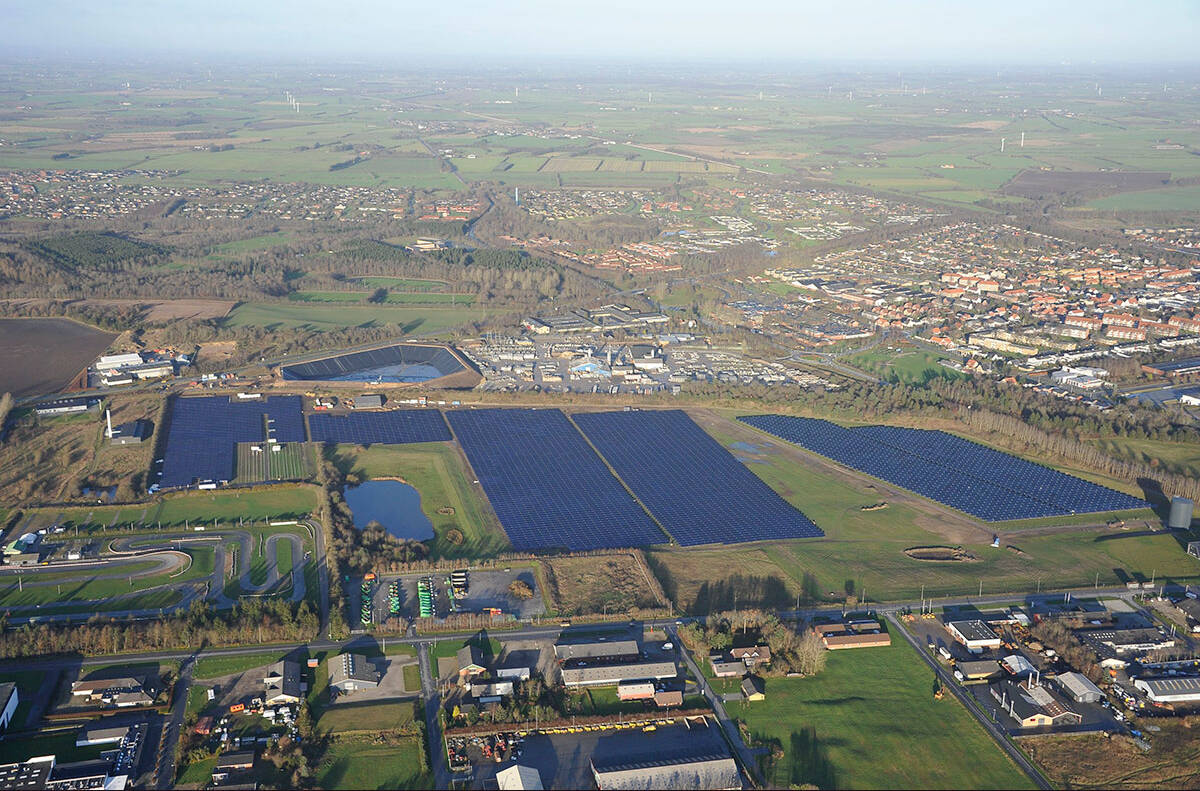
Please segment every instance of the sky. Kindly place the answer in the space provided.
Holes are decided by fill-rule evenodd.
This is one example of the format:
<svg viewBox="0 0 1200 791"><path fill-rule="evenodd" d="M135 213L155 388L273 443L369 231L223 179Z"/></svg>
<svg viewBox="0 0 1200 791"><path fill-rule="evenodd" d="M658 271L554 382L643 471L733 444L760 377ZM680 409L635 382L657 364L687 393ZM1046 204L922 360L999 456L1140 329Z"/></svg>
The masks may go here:
<svg viewBox="0 0 1200 791"><path fill-rule="evenodd" d="M350 2L299 0L0 0L0 59L112 56L135 59L170 57L397 62L421 60L595 60L710 62L904 61L999 64L1194 63L1200 60L1194 37L1200 28L1200 3L1196 0L1007 0L998 3L985 0L639 0L357 0Z"/></svg>

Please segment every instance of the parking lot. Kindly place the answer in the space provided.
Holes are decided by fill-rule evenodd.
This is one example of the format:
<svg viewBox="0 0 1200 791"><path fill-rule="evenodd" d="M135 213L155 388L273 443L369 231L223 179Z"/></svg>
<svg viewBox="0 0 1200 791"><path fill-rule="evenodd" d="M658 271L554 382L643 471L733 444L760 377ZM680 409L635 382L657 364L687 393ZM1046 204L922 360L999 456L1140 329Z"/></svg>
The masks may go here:
<svg viewBox="0 0 1200 791"><path fill-rule="evenodd" d="M533 569L516 567L509 570L473 570L469 572L469 582L467 594L457 600L458 612L482 613L490 609L497 610L504 616L510 615L519 620L528 620L544 614L547 610ZM389 586L392 581L399 581L399 615L411 621L419 617L418 581L430 574L409 574L405 575L382 575L377 581L372 596L376 623L381 623L390 617ZM432 573L435 593L434 606L436 617L443 618L451 613L451 600L447 592L447 572ZM513 582L518 580L527 584L534 595L528 599L519 599L508 590ZM351 586L352 593L358 593L358 585ZM358 611L351 601L352 613Z"/></svg>

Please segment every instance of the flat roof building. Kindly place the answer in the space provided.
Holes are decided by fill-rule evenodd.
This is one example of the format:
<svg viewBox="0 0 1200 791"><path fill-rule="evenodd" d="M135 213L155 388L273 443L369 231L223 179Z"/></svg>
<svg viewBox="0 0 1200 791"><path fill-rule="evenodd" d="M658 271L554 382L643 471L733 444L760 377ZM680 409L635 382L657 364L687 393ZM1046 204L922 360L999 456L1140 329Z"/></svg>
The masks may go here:
<svg viewBox="0 0 1200 791"><path fill-rule="evenodd" d="M985 621L978 619L947 622L945 627L956 640L966 646L971 653L980 653L988 649L998 649L1002 644L999 636Z"/></svg>
<svg viewBox="0 0 1200 791"><path fill-rule="evenodd" d="M583 660L626 660L636 658L640 656L637 640L627 639L628 640L597 641L570 643L556 643L554 647L556 656L560 661Z"/></svg>
<svg viewBox="0 0 1200 791"><path fill-rule="evenodd" d="M62 414L69 414L94 411L98 410L100 406L100 399L91 397L77 397L60 399L39 403L34 406L35 414L39 416L52 416Z"/></svg>
<svg viewBox="0 0 1200 791"><path fill-rule="evenodd" d="M677 677L678 669L673 661L648 661L617 664L593 665L574 667L563 667L561 671L564 685L571 687L603 685L617 685L624 681L653 679L658 680Z"/></svg>
<svg viewBox="0 0 1200 791"><path fill-rule="evenodd" d="M383 407L384 403L384 396L377 394L367 394L361 395L354 399L353 409L378 409Z"/></svg>

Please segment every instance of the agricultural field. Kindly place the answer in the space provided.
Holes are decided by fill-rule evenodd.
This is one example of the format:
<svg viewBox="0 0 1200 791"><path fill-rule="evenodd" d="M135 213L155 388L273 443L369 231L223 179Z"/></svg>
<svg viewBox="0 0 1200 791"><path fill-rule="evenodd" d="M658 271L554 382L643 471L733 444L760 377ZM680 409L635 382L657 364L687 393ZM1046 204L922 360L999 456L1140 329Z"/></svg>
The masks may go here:
<svg viewBox="0 0 1200 791"><path fill-rule="evenodd" d="M16 319L0 319L0 335L5 341L0 347L0 393L9 392L18 397L39 394L53 394L65 387L97 357L107 349L115 335L69 319L49 318L20 318ZM29 360L38 360L38 365L28 365Z"/></svg>
<svg viewBox="0 0 1200 791"><path fill-rule="evenodd" d="M779 746L784 754L778 760L766 762L769 787L782 788L811 784L821 788L1029 788L1031 783L952 696L933 699L934 676L904 639L896 639L890 647L829 652L825 670L809 678L768 678L765 685L766 701L726 703L728 714L742 722L756 742ZM725 679L713 683L718 689L735 681Z"/></svg>
<svg viewBox="0 0 1200 791"><path fill-rule="evenodd" d="M365 479L400 478L420 492L422 510L433 524L435 535L432 549L435 557L486 558L509 550L509 543L481 492L467 477L465 461L456 449L445 443L421 443L404 445L373 445L366 448L341 444L331 451L333 461L345 472L353 472Z"/></svg>

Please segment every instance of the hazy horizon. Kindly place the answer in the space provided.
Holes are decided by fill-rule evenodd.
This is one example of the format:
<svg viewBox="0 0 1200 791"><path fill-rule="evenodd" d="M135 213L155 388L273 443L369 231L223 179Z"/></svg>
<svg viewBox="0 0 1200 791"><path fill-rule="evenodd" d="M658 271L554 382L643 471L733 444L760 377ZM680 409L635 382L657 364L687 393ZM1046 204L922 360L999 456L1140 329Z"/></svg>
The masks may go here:
<svg viewBox="0 0 1200 791"><path fill-rule="evenodd" d="M65 59L108 58L161 60L230 57L237 61L294 61L339 60L374 65L430 59L439 62L550 62L711 63L775 65L901 62L998 67L1037 63L1057 65L1188 65L1200 62L1191 37L1200 22L1200 4L1171 0L1149 5L1113 0L1044 4L1023 0L1002 6L929 0L903 4L853 0L833 6L771 0L733 6L708 2L618 0L590 7L536 0L508 6L466 0L452 5L396 4L370 0L342 12L322 3L264 0L249 7L228 0L174 5L130 0L95 7L52 0L36 4L9 4L0 42L8 58Z"/></svg>

